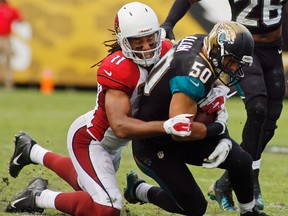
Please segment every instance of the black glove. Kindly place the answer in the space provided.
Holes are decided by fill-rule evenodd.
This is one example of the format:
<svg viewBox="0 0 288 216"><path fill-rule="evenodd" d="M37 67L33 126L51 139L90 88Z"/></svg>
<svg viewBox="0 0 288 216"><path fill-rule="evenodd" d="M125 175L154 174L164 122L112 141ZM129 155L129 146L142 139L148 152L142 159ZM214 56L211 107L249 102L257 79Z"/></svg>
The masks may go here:
<svg viewBox="0 0 288 216"><path fill-rule="evenodd" d="M161 25L161 29L162 28L165 30L166 34L165 38L166 36L166 38L172 40L170 41L175 40L175 36L173 32L173 26L174 28L173 24L166 22L165 22Z"/></svg>

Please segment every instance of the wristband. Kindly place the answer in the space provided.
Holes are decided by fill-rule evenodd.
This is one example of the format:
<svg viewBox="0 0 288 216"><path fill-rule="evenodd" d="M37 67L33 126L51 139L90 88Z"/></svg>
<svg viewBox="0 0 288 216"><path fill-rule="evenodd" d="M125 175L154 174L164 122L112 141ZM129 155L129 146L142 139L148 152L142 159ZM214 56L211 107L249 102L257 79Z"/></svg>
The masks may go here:
<svg viewBox="0 0 288 216"><path fill-rule="evenodd" d="M214 123L210 123L206 125L206 127L207 129L205 138L210 138L208 137L216 136L220 134L225 129L222 124L217 122L212 122Z"/></svg>
<svg viewBox="0 0 288 216"><path fill-rule="evenodd" d="M226 127L225 133L222 134L217 136L220 142L221 139L226 139L224 138L228 139L232 139L231 138L227 129Z"/></svg>

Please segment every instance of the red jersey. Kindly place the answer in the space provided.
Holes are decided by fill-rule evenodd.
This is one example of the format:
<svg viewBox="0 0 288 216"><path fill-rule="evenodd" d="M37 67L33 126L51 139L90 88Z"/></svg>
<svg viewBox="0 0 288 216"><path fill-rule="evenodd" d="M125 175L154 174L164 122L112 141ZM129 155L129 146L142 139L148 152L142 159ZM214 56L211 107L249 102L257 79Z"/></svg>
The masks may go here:
<svg viewBox="0 0 288 216"><path fill-rule="evenodd" d="M97 73L97 82L98 80L97 88L97 92L96 105L94 111L86 114L87 125L88 131L93 137L99 141L102 140L107 129L110 127L105 110L105 94L106 90L111 89L121 90L127 94L130 99L132 111L132 115L136 114L137 110L138 110L139 100L142 93L138 87L142 85L144 88L144 84L148 76L148 71L144 68L138 65L132 60L127 58L123 55L122 51L117 51L111 55L107 56L103 61L100 66ZM172 47L172 43L166 40L162 42L161 57Z"/></svg>
<svg viewBox="0 0 288 216"><path fill-rule="evenodd" d="M22 19L20 12L15 8L5 3L0 3L0 36L6 36L10 35L11 31L11 27L13 22Z"/></svg>

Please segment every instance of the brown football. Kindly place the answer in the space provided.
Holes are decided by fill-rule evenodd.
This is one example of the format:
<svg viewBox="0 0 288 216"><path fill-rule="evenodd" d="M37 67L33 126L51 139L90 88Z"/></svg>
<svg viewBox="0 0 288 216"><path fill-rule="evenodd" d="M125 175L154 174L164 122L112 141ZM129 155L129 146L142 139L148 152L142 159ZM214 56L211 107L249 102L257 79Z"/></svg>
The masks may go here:
<svg viewBox="0 0 288 216"><path fill-rule="evenodd" d="M197 111L196 115L194 119L194 121L199 122L206 124L214 122L217 116L217 113L209 114L206 112L202 111L202 109L198 108Z"/></svg>

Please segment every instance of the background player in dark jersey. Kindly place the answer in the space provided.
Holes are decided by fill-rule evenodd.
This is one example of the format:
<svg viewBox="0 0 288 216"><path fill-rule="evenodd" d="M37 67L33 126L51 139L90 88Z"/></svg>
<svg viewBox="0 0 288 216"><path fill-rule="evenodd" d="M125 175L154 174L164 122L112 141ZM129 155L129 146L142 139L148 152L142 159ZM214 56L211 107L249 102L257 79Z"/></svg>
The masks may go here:
<svg viewBox="0 0 288 216"><path fill-rule="evenodd" d="M239 201L240 215L267 215L259 212L255 207L255 201L253 195L253 184L252 157L240 147L234 140L230 138L226 128L227 113L224 108L217 116L215 122L206 125L192 120L191 135L187 137L183 137L161 135L150 138L133 140L132 145L134 158L139 168L158 183L160 187L151 186L146 183L138 176L137 172L132 172L127 175L127 186L124 191L125 198L132 203L139 201L150 202L170 212L194 216L205 215L207 203L187 164L211 168L217 167L228 170L228 174ZM196 114L198 107L197 103L207 96L217 79L229 86L236 85L243 77L242 68L252 64L252 56L254 45L252 36L246 27L238 23L230 21L216 24L208 35L191 35L180 40L173 48L169 50L153 68L147 79L144 89L144 95L141 99L139 111L137 117L145 121L161 120L171 116L187 113ZM224 80L223 75L229 76Z"/></svg>
<svg viewBox="0 0 288 216"><path fill-rule="evenodd" d="M283 20L282 29L283 45L283 51L284 51L288 52L288 27L287 29L288 23L288 4L286 4L283 12ZM286 59L288 57L287 55Z"/></svg>
<svg viewBox="0 0 288 216"><path fill-rule="evenodd" d="M288 0L278 1L268 1L228 0L231 8L232 20L243 24L249 29L253 36L255 44L255 50L253 56L254 61L251 67L244 69L245 77L240 84L239 93L244 101L247 114L247 118L242 133L242 140L241 147L250 153L253 159L254 181L254 194L256 198L257 205L259 209L264 209L264 204L260 188L259 179L259 172L261 160L261 155L269 141L271 140L277 127L276 123L280 116L283 107L282 103L285 92L285 84L283 64L282 60L281 41L282 41L281 34L282 29L281 24L283 19L287 20L288 16L283 16L283 9ZM215 184L210 187L209 192L211 199L216 200L222 209L234 211L235 209L232 197L232 192L226 172ZM165 21L162 26L166 31L168 38L175 39L173 32L173 27L189 9L191 5L201 0L176 0L173 5ZM211 1L211 4L216 3L216 1Z"/></svg>
<svg viewBox="0 0 288 216"><path fill-rule="evenodd" d="M12 198L6 209L9 212L40 212L49 207L70 215L97 216L119 216L122 205L122 195L116 180L116 172L119 168L122 147L128 145L131 138L165 133L190 134L190 120L185 117L176 117L167 121L144 122L133 117L137 111L144 84L148 75L149 70L171 47L171 43L161 38L161 29L155 12L147 5L137 2L132 2L123 6L115 16L115 31L116 39L112 41L108 55L102 62L97 72L98 89L95 108L80 116L70 126L67 137L68 157L47 150L34 141L28 134L21 132L15 136L15 149L9 165L9 172L12 177L17 177L23 167L32 164L40 164L54 172L71 186L76 191L72 192L55 192L47 188L47 181L41 178L37 178L31 181L26 189L21 193Z"/></svg>
<svg viewBox="0 0 288 216"><path fill-rule="evenodd" d="M288 27L287 29L288 23L288 18L283 20L282 29L283 47L283 51L282 56L283 54L283 59L284 69L287 74L288 72ZM288 17L288 3L287 3L284 9L284 12L283 17ZM286 97L288 94L288 87L286 84Z"/></svg>

